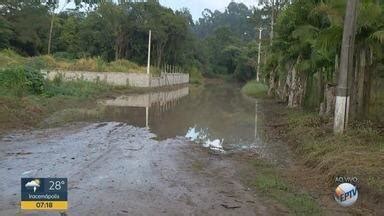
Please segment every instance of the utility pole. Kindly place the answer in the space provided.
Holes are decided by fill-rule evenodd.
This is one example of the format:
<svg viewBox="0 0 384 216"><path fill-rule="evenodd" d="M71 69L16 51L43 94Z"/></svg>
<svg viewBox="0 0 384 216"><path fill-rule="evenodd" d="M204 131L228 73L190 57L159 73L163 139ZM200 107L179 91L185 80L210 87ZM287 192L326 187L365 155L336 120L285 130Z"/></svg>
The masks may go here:
<svg viewBox="0 0 384 216"><path fill-rule="evenodd" d="M256 81L259 82L260 80L260 71L261 55L261 41L263 28L259 27L261 28L258 28L259 32L259 38L258 53L258 63L256 77Z"/></svg>
<svg viewBox="0 0 384 216"><path fill-rule="evenodd" d="M51 46L52 36L53 28L55 13L54 15L54 10L53 8L51 20L49 33L48 44L47 54L50 55L51 51Z"/></svg>
<svg viewBox="0 0 384 216"><path fill-rule="evenodd" d="M148 54L147 69L147 73L149 76L150 72L150 62L151 58L150 60L151 54L151 30L149 30L149 34L148 49Z"/></svg>
<svg viewBox="0 0 384 216"><path fill-rule="evenodd" d="M274 31L275 14L275 9L274 11L275 5L275 0L271 0L271 11L272 9L271 14L271 31L270 35L271 39L270 38L270 43L271 47L273 45Z"/></svg>
<svg viewBox="0 0 384 216"><path fill-rule="evenodd" d="M353 58L355 37L357 14L357 7L359 0L348 0L347 2L346 13L344 23L344 28L342 46L341 52L340 69L338 77L338 81L336 101L335 108L334 129L334 133L338 134L343 133L346 129L348 123L348 119L350 99L350 94L348 86L348 76L352 74L353 68Z"/></svg>
<svg viewBox="0 0 384 216"><path fill-rule="evenodd" d="M47 53L49 56L51 52L52 42L52 37L54 21L55 17L55 11L57 6L58 9L59 5L59 0L55 0L54 2L53 0L51 7L52 13L51 17L50 28L48 38L48 44ZM61 10L58 11L58 13L59 13L65 9L70 2L71 1L66 1L65 5L63 6Z"/></svg>

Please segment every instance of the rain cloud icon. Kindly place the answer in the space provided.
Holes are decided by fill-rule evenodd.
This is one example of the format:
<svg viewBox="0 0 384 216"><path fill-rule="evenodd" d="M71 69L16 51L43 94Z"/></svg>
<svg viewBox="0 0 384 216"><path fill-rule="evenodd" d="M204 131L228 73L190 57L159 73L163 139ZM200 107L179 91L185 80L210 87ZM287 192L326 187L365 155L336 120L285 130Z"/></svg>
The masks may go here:
<svg viewBox="0 0 384 216"><path fill-rule="evenodd" d="M27 188L32 188L32 186L35 193L36 191L36 190L39 186L40 188L40 180L38 179L34 179L36 180L33 180L25 184L26 189Z"/></svg>

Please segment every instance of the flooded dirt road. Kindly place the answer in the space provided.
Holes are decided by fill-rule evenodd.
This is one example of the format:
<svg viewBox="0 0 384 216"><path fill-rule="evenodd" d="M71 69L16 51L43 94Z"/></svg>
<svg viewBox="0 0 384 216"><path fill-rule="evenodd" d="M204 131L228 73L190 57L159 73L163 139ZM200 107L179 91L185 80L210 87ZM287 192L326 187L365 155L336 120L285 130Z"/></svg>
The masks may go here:
<svg viewBox="0 0 384 216"><path fill-rule="evenodd" d="M69 206L68 215L273 215L286 213L283 209L259 197L240 183L238 176L238 165L227 158L230 153L256 153L267 160L283 163L287 162L287 150L280 146L268 144L263 142L258 128L261 124L262 106L254 101L244 98L237 87L218 84L201 88L189 89L185 87L176 90L138 95L123 96L99 102L99 114L88 119L55 128L13 132L3 135L0 140L0 175L3 179L0 183L0 215L15 215L19 214L42 215L41 213L27 213L19 211L20 191L20 177L62 177L69 179ZM188 141L184 136L190 127L203 130L208 138L223 140L224 155L202 147L200 143ZM56 213L45 213L44 215L59 215Z"/></svg>

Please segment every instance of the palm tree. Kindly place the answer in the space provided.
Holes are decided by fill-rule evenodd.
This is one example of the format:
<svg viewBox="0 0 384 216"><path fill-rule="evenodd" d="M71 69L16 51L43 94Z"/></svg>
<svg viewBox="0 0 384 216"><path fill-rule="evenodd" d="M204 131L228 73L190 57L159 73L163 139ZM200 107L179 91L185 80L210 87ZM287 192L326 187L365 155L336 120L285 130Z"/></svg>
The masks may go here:
<svg viewBox="0 0 384 216"><path fill-rule="evenodd" d="M287 102L289 106L304 106L304 99L311 100L312 106L322 105L323 113L333 114L334 100L334 86L338 69L343 27L343 19L345 12L346 0L296 0L290 5L284 8L277 19L274 43L272 47L272 53L269 57L268 63L265 67L269 72L270 94L278 95ZM374 0L362 1L359 11L356 39L355 43L356 49L355 53L356 59L352 64L355 69L349 80L352 87L352 116L363 116L368 112L371 88L371 80L377 72L377 66L382 60L382 56L384 37L384 14L383 5Z"/></svg>

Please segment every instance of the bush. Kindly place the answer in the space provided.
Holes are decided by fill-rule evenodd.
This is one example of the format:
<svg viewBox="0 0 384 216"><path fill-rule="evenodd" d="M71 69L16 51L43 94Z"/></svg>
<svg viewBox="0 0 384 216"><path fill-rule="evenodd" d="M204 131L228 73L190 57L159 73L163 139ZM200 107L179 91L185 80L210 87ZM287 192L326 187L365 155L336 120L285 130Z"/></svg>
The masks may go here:
<svg viewBox="0 0 384 216"><path fill-rule="evenodd" d="M19 55L15 52L14 51L9 49L5 49L0 52L0 67L4 67L15 66L26 63L25 62L25 58Z"/></svg>
<svg viewBox="0 0 384 216"><path fill-rule="evenodd" d="M238 62L237 66L235 70L234 77L239 81L244 82L251 79L255 77L255 69L253 65L253 63L251 59L245 56L241 56L238 61Z"/></svg>
<svg viewBox="0 0 384 216"><path fill-rule="evenodd" d="M242 88L242 92L249 96L256 97L265 97L267 93L268 89L268 88L265 84L255 81L250 81Z"/></svg>
<svg viewBox="0 0 384 216"><path fill-rule="evenodd" d="M37 70L48 69L72 70L77 71L105 72L145 72L146 68L142 67L135 63L124 59L111 62L108 63L99 57L75 59L76 56L69 53L63 52L55 53L54 56L45 55L27 58L21 56L11 50L8 49L0 51L0 68L19 67L22 65L29 69Z"/></svg>
<svg viewBox="0 0 384 216"><path fill-rule="evenodd" d="M77 57L76 54L71 53L67 52L57 52L53 54L53 57L56 59L71 60L77 59L75 58Z"/></svg>
<svg viewBox="0 0 384 216"><path fill-rule="evenodd" d="M29 58L27 60L25 65L27 66L25 67L31 68L36 70L47 69L52 69L57 67L57 65L56 61L52 56L44 55L45 56L40 56Z"/></svg>
<svg viewBox="0 0 384 216"><path fill-rule="evenodd" d="M10 68L0 70L0 87L4 95L9 94L13 95L20 96L27 93L37 94L41 94L44 89L44 78L42 74L38 71L30 68L18 67Z"/></svg>
<svg viewBox="0 0 384 216"><path fill-rule="evenodd" d="M99 72L104 71L105 66L105 62L100 58L81 58L83 59L79 59L73 64L69 65L69 68L60 68L63 69L67 69L79 71L90 71Z"/></svg>
<svg viewBox="0 0 384 216"><path fill-rule="evenodd" d="M27 81L27 84L29 92L33 94L39 94L43 93L44 89L44 77L39 70L31 69L32 68L28 69L29 68L25 69L24 68L25 77Z"/></svg>
<svg viewBox="0 0 384 216"><path fill-rule="evenodd" d="M190 70L189 75L190 73L190 83L195 84L200 84L202 83L204 78L203 77L202 73L195 67L194 67Z"/></svg>
<svg viewBox="0 0 384 216"><path fill-rule="evenodd" d="M118 60L116 61L110 62L108 65L108 71L115 72L127 72L130 70L135 70L135 72L138 72L143 69L138 65L135 63L131 62L127 60Z"/></svg>
<svg viewBox="0 0 384 216"><path fill-rule="evenodd" d="M25 92L26 85L25 84L26 82L23 69L19 68L11 68L13 69L8 68L10 69L5 69L0 71L0 83L1 93L2 95L6 95L10 94L20 96Z"/></svg>

